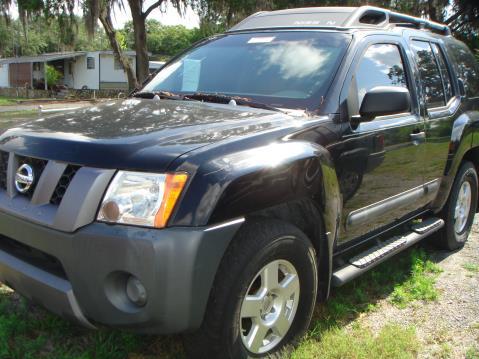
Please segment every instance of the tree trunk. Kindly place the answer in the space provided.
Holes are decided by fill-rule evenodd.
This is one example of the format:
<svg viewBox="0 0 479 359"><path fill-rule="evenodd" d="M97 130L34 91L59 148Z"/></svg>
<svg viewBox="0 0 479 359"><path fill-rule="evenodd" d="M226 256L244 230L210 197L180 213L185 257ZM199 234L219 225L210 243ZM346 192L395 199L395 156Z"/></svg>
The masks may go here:
<svg viewBox="0 0 479 359"><path fill-rule="evenodd" d="M103 26L106 33L115 56L121 64L127 75L129 87L130 91L136 88L139 88L139 84L133 68L131 63L128 58L123 52L120 45L117 40L116 35L116 31L113 26L111 18L110 10L106 8L100 10L99 19Z"/></svg>
<svg viewBox="0 0 479 359"><path fill-rule="evenodd" d="M149 57L147 48L146 25L146 17L142 10L143 4L143 0L128 0L130 7L133 23L134 29L135 43L135 47L137 58L137 77L139 82L141 83L146 80L149 74Z"/></svg>
<svg viewBox="0 0 479 359"><path fill-rule="evenodd" d="M436 22L438 21L436 8L434 2L434 0L428 0L428 9L429 19Z"/></svg>

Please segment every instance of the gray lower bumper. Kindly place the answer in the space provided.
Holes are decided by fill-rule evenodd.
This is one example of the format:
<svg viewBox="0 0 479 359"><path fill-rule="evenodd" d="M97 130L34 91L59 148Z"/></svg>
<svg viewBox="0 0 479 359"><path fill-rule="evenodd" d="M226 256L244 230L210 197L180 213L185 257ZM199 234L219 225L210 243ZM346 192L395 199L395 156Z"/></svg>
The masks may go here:
<svg viewBox="0 0 479 359"><path fill-rule="evenodd" d="M37 301L53 312L76 321L86 326L101 325L121 327L147 333L175 333L198 328L201 324L209 295L219 263L230 241L241 225L241 220L224 225L208 228L173 228L158 230L94 223L73 233L66 233L46 228L4 213L0 212L0 235L41 251L56 258L62 265L66 278L55 275L5 251L0 249L0 280L24 295ZM137 307L126 299L124 278L133 275L142 282L148 292L148 301L144 307Z"/></svg>

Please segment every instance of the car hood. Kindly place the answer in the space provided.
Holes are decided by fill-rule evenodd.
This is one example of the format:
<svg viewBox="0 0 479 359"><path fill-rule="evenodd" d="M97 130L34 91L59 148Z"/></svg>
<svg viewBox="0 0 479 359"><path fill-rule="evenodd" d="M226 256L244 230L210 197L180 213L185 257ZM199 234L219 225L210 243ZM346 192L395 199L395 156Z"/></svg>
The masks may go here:
<svg viewBox="0 0 479 359"><path fill-rule="evenodd" d="M0 132L0 150L14 152L19 155L66 162L86 166L121 169L146 169L165 170L174 159L190 151L209 144L235 137L240 137L284 127L291 123L292 117L283 113L245 107L186 101L135 99L127 99L78 110L64 112L50 117L37 119Z"/></svg>

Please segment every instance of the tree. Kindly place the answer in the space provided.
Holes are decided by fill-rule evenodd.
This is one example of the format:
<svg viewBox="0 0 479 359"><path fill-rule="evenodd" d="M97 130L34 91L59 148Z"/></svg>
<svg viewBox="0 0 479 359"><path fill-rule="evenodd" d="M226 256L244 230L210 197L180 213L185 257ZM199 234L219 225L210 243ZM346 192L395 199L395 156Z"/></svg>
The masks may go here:
<svg viewBox="0 0 479 359"><path fill-rule="evenodd" d="M449 25L454 35L467 42L470 47L479 49L479 2L468 0L369 0L366 4L386 8L439 22L443 22ZM366 3L362 0L261 0L257 1L251 0L196 0L193 5L200 17L202 31L207 34L221 31L234 25L249 15L259 11L265 11L299 7L320 6L360 6Z"/></svg>
<svg viewBox="0 0 479 359"><path fill-rule="evenodd" d="M168 58L173 56L184 50L204 37L197 28L189 29L181 25L168 26L162 25L158 20L150 19L146 21L147 44L147 50L154 55L158 55L163 58ZM133 33L133 23L129 20L119 32L123 35L126 43L126 47L131 48L135 48L135 41Z"/></svg>
<svg viewBox="0 0 479 359"><path fill-rule="evenodd" d="M113 6L116 5L122 6L122 3L115 0L84 0L83 5L86 28L89 34L93 34L97 27L98 19L102 25L114 54L126 73L128 80L129 88L134 89L138 87L139 83L137 75L134 70L132 65L128 58L124 53L121 43L120 38L121 37L115 29L112 21L111 14Z"/></svg>
<svg viewBox="0 0 479 359"><path fill-rule="evenodd" d="M62 78L62 74L52 66L48 65L46 65L46 78L47 84L50 89L58 84L59 80Z"/></svg>
<svg viewBox="0 0 479 359"><path fill-rule="evenodd" d="M461 39L474 49L479 49L479 4L477 1L465 0L452 0L452 13L449 17L444 19L445 23L450 26L455 36Z"/></svg>
<svg viewBox="0 0 479 359"><path fill-rule="evenodd" d="M145 8L145 0L127 0L128 2L132 17L133 30L135 41L135 48L137 56L137 75L140 82L142 82L149 76L149 58L147 44L147 39L146 22L148 17L154 10L159 8L163 5L167 4L167 0L158 0L153 3L149 7ZM187 0L171 0L170 3L176 9L181 12L187 4Z"/></svg>

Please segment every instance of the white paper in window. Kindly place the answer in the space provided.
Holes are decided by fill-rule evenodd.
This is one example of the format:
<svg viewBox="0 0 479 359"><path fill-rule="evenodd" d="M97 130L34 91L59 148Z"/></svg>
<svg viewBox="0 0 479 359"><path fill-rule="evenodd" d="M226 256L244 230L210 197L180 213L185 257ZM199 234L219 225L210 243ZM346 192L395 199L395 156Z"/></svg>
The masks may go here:
<svg viewBox="0 0 479 359"><path fill-rule="evenodd" d="M250 44L267 43L273 42L272 41L276 38L274 37L253 37L247 42Z"/></svg>
<svg viewBox="0 0 479 359"><path fill-rule="evenodd" d="M187 92L196 92L198 89L201 71L201 60L189 59L183 59L183 74L182 91Z"/></svg>

